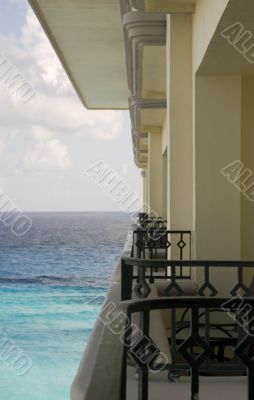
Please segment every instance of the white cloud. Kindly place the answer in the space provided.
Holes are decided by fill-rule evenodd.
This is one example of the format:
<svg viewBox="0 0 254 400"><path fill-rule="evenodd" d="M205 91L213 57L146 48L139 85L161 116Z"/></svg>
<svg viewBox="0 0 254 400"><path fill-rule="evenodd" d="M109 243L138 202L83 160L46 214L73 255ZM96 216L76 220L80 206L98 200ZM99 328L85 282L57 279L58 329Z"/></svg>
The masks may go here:
<svg viewBox="0 0 254 400"><path fill-rule="evenodd" d="M6 182L5 178L1 177L0 178L0 192L5 192L6 190Z"/></svg>
<svg viewBox="0 0 254 400"><path fill-rule="evenodd" d="M62 142L58 139L52 138L54 139L45 140L45 137L42 142L41 140L28 150L24 156L24 161L25 167L33 172L38 171L47 171L59 169L64 170L68 169L71 165L71 161L67 145Z"/></svg>
<svg viewBox="0 0 254 400"><path fill-rule="evenodd" d="M56 138L57 132L48 129L42 126L36 125L32 127L31 133L33 138L36 142L32 147L28 149L23 158L24 164L26 168L33 171L61 170L65 170L71 167L71 160L68 147L65 143Z"/></svg>
<svg viewBox="0 0 254 400"><path fill-rule="evenodd" d="M32 129L32 134L33 138L39 141L43 141L47 140L51 138L55 135L55 132L53 132L46 128L41 126L33 126Z"/></svg>
<svg viewBox="0 0 254 400"><path fill-rule="evenodd" d="M35 96L26 104L19 103L14 96L9 93L5 88L0 86L0 95L1 107L0 112L1 124L8 126L8 130L17 130L20 132L34 129L34 125L38 125L47 130L57 132L58 138L61 132L82 135L90 139L99 140L114 140L120 133L123 128L123 112L119 111L100 111L86 110L75 93L56 55L44 33L32 10L28 8L25 22L22 30L22 34L20 38L16 39L12 36L8 37L0 36L0 50L27 80L31 82L35 88L36 92Z"/></svg>
<svg viewBox="0 0 254 400"><path fill-rule="evenodd" d="M41 78L45 83L56 88L66 88L69 84L61 64L41 27L31 8L29 8L26 16L26 20L24 25L22 29L22 33L21 37L20 42L27 54L31 54L31 55L34 60ZM32 53L29 52L32 50Z"/></svg>
<svg viewBox="0 0 254 400"><path fill-rule="evenodd" d="M4 141L0 139L0 153L4 150L6 146Z"/></svg>
<svg viewBox="0 0 254 400"><path fill-rule="evenodd" d="M25 6L27 6L27 0L9 0L9 2L11 5L15 5L16 7L16 5L24 7Z"/></svg>
<svg viewBox="0 0 254 400"><path fill-rule="evenodd" d="M121 173L123 176L123 177L127 178L129 175L129 168L127 163L123 163L121 167Z"/></svg>

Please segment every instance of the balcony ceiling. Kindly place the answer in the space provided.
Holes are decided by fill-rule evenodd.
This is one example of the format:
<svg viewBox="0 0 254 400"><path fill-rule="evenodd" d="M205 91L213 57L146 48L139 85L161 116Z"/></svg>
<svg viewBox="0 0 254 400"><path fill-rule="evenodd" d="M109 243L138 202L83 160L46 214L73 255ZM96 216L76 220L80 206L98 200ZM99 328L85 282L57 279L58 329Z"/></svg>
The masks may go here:
<svg viewBox="0 0 254 400"><path fill-rule="evenodd" d="M128 109L128 95L124 49L124 44L118 0L29 0L31 5L56 52L65 70L84 105L90 109Z"/></svg>
<svg viewBox="0 0 254 400"><path fill-rule="evenodd" d="M166 111L165 106L164 108L152 109L145 109L141 110L141 114L140 118L141 124L141 131L146 132L152 132L156 133L157 132L161 132L166 113Z"/></svg>
<svg viewBox="0 0 254 400"><path fill-rule="evenodd" d="M195 1L197 0L132 0L132 3L136 8L146 12L167 12L165 13L174 12L194 12L195 6Z"/></svg>
<svg viewBox="0 0 254 400"><path fill-rule="evenodd" d="M244 49L248 49L251 48L250 54L253 55L254 39L254 2L251 0L229 0L228 4L221 18L201 64L198 70L198 74L217 74L254 75L254 61L250 62L244 53ZM247 41L246 36L245 37L245 44L243 40L239 40L239 47L229 42L223 37L222 32L227 28L235 24L240 24L243 28L241 35L251 35Z"/></svg>
<svg viewBox="0 0 254 400"><path fill-rule="evenodd" d="M166 99L166 46L146 46L143 53L142 80L142 98L149 99Z"/></svg>

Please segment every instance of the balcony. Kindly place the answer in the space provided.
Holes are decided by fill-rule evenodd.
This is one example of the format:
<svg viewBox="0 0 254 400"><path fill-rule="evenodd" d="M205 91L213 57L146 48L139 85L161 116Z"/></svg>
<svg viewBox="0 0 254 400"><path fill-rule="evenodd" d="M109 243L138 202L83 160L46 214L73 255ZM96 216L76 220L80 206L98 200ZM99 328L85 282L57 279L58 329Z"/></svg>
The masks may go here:
<svg viewBox="0 0 254 400"><path fill-rule="evenodd" d="M142 400L167 398L167 397L196 400L197 399L210 400L219 395L229 399L253 399L254 393L253 337L249 334L240 332L234 337L227 337L226 346L232 348L232 362L225 362L229 360L220 349L218 355L215 351L216 345L220 346L224 339L212 337L207 333L202 333L203 327L200 322L200 317L208 315L215 310L222 310L226 300L221 298L187 298L158 299L134 302L126 306L126 324L123 341L124 345L121 395L120 399L137 399ZM151 314L162 311L174 313L187 308L191 313L186 338L177 343L175 355L181 362L173 358L173 351L171 360L167 355L158 345L153 336L151 320ZM141 334L137 339L130 331L137 312L140 316L140 328ZM132 374L129 359L133 360L138 369L136 385ZM241 305L242 309L250 308L253 310L254 298L248 298ZM237 310L240 304L239 299L234 306ZM164 378L158 376L164 374Z"/></svg>
<svg viewBox="0 0 254 400"><path fill-rule="evenodd" d="M98 400L108 398L112 400L154 400L166 398L169 394L172 398L209 400L218 395L237 400L254 398L254 336L253 285L247 285L244 280L244 270L254 267L254 261L209 261L192 260L192 236L190 231L168 231L164 219L151 217L144 213L139 215L138 222L129 233L123 255L114 275L112 287L104 304L72 388L72 400ZM235 270L235 282L215 282L215 277L222 272L225 278L227 269Z"/></svg>

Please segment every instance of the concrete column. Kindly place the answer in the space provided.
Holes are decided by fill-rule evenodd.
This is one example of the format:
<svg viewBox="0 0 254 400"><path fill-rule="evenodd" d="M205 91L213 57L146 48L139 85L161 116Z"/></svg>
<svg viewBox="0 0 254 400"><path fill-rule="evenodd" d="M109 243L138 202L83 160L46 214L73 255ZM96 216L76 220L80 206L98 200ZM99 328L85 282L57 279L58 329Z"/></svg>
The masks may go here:
<svg viewBox="0 0 254 400"><path fill-rule="evenodd" d="M196 85L195 134L195 174L196 178L195 187L195 211L196 253L197 258L220 259L240 259L240 193L235 187L220 171L226 166L241 158L241 78L237 76L196 76Z"/></svg>
<svg viewBox="0 0 254 400"><path fill-rule="evenodd" d="M253 244L254 232L254 159L253 155L254 143L254 116L253 112L254 108L254 78L252 76L242 78L242 148L241 159L243 167L242 172L242 177L241 181L244 193L241 196L241 253L242 259L247 260L254 260L254 248ZM252 270L246 268L245 274L246 282L247 284L251 282L253 278L253 274Z"/></svg>
<svg viewBox="0 0 254 400"><path fill-rule="evenodd" d="M192 229L193 219L193 149L192 122L192 15L188 14L172 14L167 16L167 100L168 126L168 149L167 153L168 167L167 175L168 185L168 193L167 216L169 229Z"/></svg>
<svg viewBox="0 0 254 400"><path fill-rule="evenodd" d="M150 208L150 212L158 216L162 216L163 208L163 167L162 144L162 137L161 133L149 133L148 148L149 148L148 165L148 183L149 181L148 190L148 203Z"/></svg>
<svg viewBox="0 0 254 400"><path fill-rule="evenodd" d="M163 154L163 210L162 217L165 219L167 219L167 173L168 168L167 153L167 148Z"/></svg>
<svg viewBox="0 0 254 400"><path fill-rule="evenodd" d="M195 107L195 234L196 258L203 259L236 260L240 259L240 239L241 221L240 192L220 171L241 157L241 78L237 76L196 76ZM237 278L236 269L221 269L219 273L215 268L212 273L212 278L221 291L220 295L227 294L236 282Z"/></svg>
<svg viewBox="0 0 254 400"><path fill-rule="evenodd" d="M141 175L143 179L143 204L144 204L143 208L143 212L147 213L148 211L148 175L147 170L142 170L141 173Z"/></svg>

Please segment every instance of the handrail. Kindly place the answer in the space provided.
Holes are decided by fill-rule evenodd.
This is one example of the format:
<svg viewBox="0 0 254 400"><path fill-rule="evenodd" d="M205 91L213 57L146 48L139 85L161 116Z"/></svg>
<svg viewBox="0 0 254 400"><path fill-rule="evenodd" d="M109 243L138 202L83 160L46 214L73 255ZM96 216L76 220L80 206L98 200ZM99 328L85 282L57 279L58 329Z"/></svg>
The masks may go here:
<svg viewBox="0 0 254 400"><path fill-rule="evenodd" d="M239 261L197 260L176 260L156 259L126 258L122 258L122 300L126 300L131 298L133 281L137 279L138 290L136 290L136 294L141 298L147 297L151 291L150 284L157 280L166 280L170 279L169 285L165 289L165 296L176 295L185 295L182 289L178 284L177 279L184 277L177 275L179 269L190 268L191 272L193 268L203 268L204 281L199 286L197 290L197 295L204 296L208 290L208 296L213 297L217 295L218 291L214 285L210 282L210 268L237 268L237 282L230 291L230 295L236 296L241 290L244 296L251 296L251 289L244 284L243 271L244 268L254 268L254 261ZM159 269L160 271L164 270L164 274L155 275L154 273ZM135 270L137 271L135 275Z"/></svg>
<svg viewBox="0 0 254 400"><path fill-rule="evenodd" d="M192 237L191 239L192 232L189 230L169 230L163 229L159 228L150 228L138 229L133 232L133 255L137 258L150 258L148 259L158 258L158 251L164 250L163 258L167 259L169 254L169 250L175 252L174 256L176 257L176 253L178 254L177 257L181 260L186 259L190 260L192 255L191 253L192 243ZM162 256L160 252L159 255Z"/></svg>
<svg viewBox="0 0 254 400"><path fill-rule="evenodd" d="M223 267L231 267L235 266L250 267L254 267L254 261L249 260L243 261L244 260L239 261L235 260L206 260L178 260L156 259L157 260L151 259L145 259L126 257L121 258L123 259L126 265L132 265L141 266L146 268L150 268L155 266L155 264L160 267L180 266L184 266L201 267L207 265L214 267L220 266Z"/></svg>

